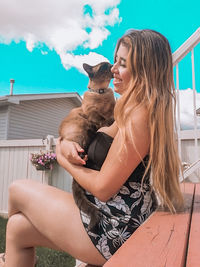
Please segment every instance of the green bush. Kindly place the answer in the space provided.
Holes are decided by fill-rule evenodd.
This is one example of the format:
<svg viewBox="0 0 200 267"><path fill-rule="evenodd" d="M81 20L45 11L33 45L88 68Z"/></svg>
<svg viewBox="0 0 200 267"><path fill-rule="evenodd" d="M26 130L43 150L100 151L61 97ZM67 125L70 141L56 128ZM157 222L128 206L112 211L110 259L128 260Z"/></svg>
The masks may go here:
<svg viewBox="0 0 200 267"><path fill-rule="evenodd" d="M66 253L64 252L56 251L51 249L40 247L39 246L36 250L36 253L39 259L36 266L39 267L71 267L75 266L75 259ZM7 219L0 217L0 253L4 252L5 250L5 235L6 229Z"/></svg>

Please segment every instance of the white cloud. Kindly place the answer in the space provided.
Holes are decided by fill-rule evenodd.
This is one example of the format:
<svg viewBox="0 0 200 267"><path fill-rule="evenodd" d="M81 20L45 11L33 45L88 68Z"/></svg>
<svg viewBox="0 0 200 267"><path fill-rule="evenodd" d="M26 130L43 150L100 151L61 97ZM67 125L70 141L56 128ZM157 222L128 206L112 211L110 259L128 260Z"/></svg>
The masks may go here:
<svg viewBox="0 0 200 267"><path fill-rule="evenodd" d="M181 90L179 91L180 99L180 114L181 128L184 129L193 129L194 127L194 114L193 95L193 91L192 89L188 89L186 90ZM200 108L200 93L196 93L196 109ZM199 129L200 127L200 117L197 116L197 125Z"/></svg>
<svg viewBox="0 0 200 267"><path fill-rule="evenodd" d="M47 55L49 53L46 51L41 50L41 52L43 55Z"/></svg>
<svg viewBox="0 0 200 267"><path fill-rule="evenodd" d="M7 44L13 40L17 42L24 39L27 48L30 52L37 46L43 44L56 51L61 57L62 63L68 68L71 66L77 67L78 63L79 57L72 54L79 47L93 49L97 48L107 38L110 33L106 26L113 26L121 21L119 17L119 11L117 7L120 1L120 0L64 0L0 0L0 42ZM70 54L74 60L66 61L64 59L69 59ZM94 57L94 54L88 54L87 57L91 56Z"/></svg>
<svg viewBox="0 0 200 267"><path fill-rule="evenodd" d="M31 52L33 51L35 44L37 41L34 35L30 33L26 34L24 37L25 42L26 40L26 48Z"/></svg>
<svg viewBox="0 0 200 267"><path fill-rule="evenodd" d="M66 69L68 69L72 66L73 66L79 70L80 72L85 73L82 66L84 62L85 63L92 65L95 65L103 61L108 61L108 59L101 55L97 54L93 52L91 52L87 55L75 55L67 53L60 54L62 63Z"/></svg>
<svg viewBox="0 0 200 267"><path fill-rule="evenodd" d="M88 40L84 45L84 47L88 47L92 49L96 48L100 44L102 44L103 40L109 35L109 31L106 29L105 28L103 29L96 27L94 27L91 32L89 36Z"/></svg>

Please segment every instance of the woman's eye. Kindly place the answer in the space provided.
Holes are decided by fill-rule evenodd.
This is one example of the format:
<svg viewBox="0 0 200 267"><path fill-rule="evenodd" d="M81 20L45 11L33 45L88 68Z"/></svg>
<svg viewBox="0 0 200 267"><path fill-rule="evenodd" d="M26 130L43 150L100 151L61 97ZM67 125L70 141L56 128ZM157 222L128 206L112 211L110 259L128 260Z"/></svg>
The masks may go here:
<svg viewBox="0 0 200 267"><path fill-rule="evenodd" d="M126 68L126 61L124 60L120 60L120 66Z"/></svg>
<svg viewBox="0 0 200 267"><path fill-rule="evenodd" d="M126 62L123 61L125 60L121 60L116 57L114 60L114 64L116 64L124 68L128 67L126 66Z"/></svg>
<svg viewBox="0 0 200 267"><path fill-rule="evenodd" d="M120 66L126 68L126 64L124 63L120 63Z"/></svg>

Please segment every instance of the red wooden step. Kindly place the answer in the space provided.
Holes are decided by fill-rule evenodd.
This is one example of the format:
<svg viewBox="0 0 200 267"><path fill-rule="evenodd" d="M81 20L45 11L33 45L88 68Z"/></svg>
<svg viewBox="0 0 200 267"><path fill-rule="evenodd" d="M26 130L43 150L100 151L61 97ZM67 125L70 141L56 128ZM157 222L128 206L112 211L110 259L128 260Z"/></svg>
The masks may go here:
<svg viewBox="0 0 200 267"><path fill-rule="evenodd" d="M195 190L195 196L194 201L192 218L191 222L190 235L188 249L187 262L186 267L199 267L200 265L200 184L197 184Z"/></svg>
<svg viewBox="0 0 200 267"><path fill-rule="evenodd" d="M110 259L103 267L176 267L184 267L187 246L188 234L190 222L190 215L194 190L194 184L185 184L181 186L187 203L187 208L185 212L173 215L166 212L160 212L158 211L152 214L149 219L140 226L134 233Z"/></svg>

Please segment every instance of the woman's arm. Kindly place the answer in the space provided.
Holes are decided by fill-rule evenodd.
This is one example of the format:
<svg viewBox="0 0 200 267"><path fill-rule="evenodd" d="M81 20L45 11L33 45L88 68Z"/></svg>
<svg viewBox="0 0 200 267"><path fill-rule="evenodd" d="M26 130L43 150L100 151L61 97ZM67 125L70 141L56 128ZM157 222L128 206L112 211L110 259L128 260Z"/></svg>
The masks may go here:
<svg viewBox="0 0 200 267"><path fill-rule="evenodd" d="M125 182L144 157L148 154L150 141L146 118L146 112L141 109L134 113L133 123L134 127L133 130L132 128L135 147L130 140L126 140L127 148L126 152L123 148L120 154L118 152L122 142L122 138L119 132L116 135L107 156L103 165L100 171L96 171L72 164L62 155L60 148L60 144L58 142L57 149L57 157L59 164L65 168L83 188L90 192L100 200L102 201L106 201L116 193L118 192L121 187Z"/></svg>

